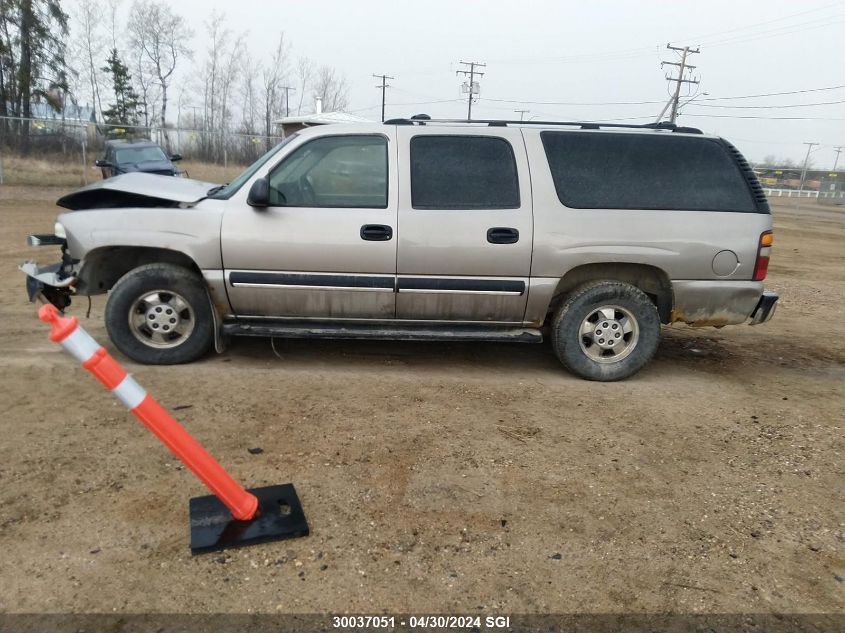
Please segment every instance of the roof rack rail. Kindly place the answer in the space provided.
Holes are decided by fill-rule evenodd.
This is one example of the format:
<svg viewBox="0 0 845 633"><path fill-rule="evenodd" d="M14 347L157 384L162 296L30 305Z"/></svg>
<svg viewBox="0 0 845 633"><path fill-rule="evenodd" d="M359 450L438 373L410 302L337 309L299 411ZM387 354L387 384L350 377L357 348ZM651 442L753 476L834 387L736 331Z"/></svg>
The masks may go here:
<svg viewBox="0 0 845 633"><path fill-rule="evenodd" d="M423 125L432 123L474 124L500 127L509 125L528 126L562 126L577 127L581 129L598 129L611 128L634 129L664 130L681 133L702 134L701 129L681 126L668 122L641 124L610 123L587 121L546 121L534 120L528 121L488 119L425 119L417 118L417 116L410 118L395 118L384 121L385 125Z"/></svg>

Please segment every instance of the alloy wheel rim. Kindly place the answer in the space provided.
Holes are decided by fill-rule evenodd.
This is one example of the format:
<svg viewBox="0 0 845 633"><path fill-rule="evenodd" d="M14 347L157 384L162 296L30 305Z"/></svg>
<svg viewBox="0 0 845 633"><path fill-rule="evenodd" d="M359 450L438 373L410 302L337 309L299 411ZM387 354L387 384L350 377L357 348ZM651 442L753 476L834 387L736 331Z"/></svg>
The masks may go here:
<svg viewBox="0 0 845 633"><path fill-rule="evenodd" d="M148 346L165 349L177 347L187 341L195 326L195 317L193 309L187 300L178 293L168 290L155 290L143 294L134 301L129 312L129 328L136 339Z"/></svg>
<svg viewBox="0 0 845 633"><path fill-rule="evenodd" d="M639 337L639 327L636 319L630 311L618 305L605 305L592 310L582 322L578 334L579 342L582 350L588 358L600 363L612 363L619 362L631 354L636 347Z"/></svg>

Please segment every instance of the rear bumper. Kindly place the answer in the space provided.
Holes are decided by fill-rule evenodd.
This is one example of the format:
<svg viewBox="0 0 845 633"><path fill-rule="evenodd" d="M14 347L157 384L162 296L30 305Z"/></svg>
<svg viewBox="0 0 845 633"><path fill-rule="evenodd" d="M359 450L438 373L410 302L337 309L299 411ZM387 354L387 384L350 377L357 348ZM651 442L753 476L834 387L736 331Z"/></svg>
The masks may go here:
<svg viewBox="0 0 845 633"><path fill-rule="evenodd" d="M755 325L769 321L774 315L779 297L776 293L769 291L765 291L761 297L757 306L750 316L749 325Z"/></svg>
<svg viewBox="0 0 845 633"><path fill-rule="evenodd" d="M745 323L758 324L767 321L772 317L778 297L775 293L764 291L763 283L755 281L679 280L673 282L674 304L671 321L686 323L693 326L720 326Z"/></svg>

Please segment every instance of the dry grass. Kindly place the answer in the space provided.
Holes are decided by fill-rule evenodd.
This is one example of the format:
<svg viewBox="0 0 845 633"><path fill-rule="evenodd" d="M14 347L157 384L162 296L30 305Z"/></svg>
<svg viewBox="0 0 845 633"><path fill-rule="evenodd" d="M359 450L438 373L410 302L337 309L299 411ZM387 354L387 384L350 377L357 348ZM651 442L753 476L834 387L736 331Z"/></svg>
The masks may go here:
<svg viewBox="0 0 845 633"><path fill-rule="evenodd" d="M3 183L11 185L58 186L77 186L83 184L83 168L81 157L70 155L64 156L60 154L40 157L24 157L2 154ZM98 169L94 168L93 164L88 166L87 173L89 182L101 177Z"/></svg>
<svg viewBox="0 0 845 633"><path fill-rule="evenodd" d="M57 186L74 187L84 185L81 155L66 155L59 154L36 157L26 157L4 154L0 158L2 165L3 184L12 185ZM217 183L229 182L243 170L244 166L231 164L226 167L217 164L194 161L182 161L178 166L187 172L190 178ZM101 171L93 166L94 157L89 157L89 164L87 168L87 179L89 183L102 179Z"/></svg>
<svg viewBox="0 0 845 633"><path fill-rule="evenodd" d="M245 166L229 164L225 169L222 165L201 162L184 160L179 163L179 168L187 172L189 178L216 183L224 183L229 182L244 170Z"/></svg>

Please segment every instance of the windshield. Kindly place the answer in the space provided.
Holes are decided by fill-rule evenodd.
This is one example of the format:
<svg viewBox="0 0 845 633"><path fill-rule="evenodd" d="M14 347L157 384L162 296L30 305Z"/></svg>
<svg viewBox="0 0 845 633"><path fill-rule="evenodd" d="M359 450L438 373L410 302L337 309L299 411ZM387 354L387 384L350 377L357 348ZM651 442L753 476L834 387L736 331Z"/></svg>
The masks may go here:
<svg viewBox="0 0 845 633"><path fill-rule="evenodd" d="M121 148L116 151L116 162L119 164L125 164L129 163L138 164L146 162L155 162L168 160L162 149L156 146L143 146L145 147L125 148Z"/></svg>
<svg viewBox="0 0 845 633"><path fill-rule="evenodd" d="M240 189L246 181L247 181L283 147L295 138L298 134L294 133L286 138L266 153L259 158L231 182L221 187L212 189L208 195L210 198L219 199L227 199Z"/></svg>

